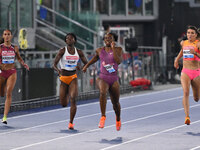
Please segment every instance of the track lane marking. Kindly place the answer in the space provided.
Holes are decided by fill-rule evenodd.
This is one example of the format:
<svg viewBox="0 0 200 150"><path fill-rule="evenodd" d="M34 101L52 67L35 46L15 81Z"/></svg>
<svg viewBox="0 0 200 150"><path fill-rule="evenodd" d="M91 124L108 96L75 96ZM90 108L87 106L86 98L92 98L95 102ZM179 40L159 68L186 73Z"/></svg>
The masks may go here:
<svg viewBox="0 0 200 150"><path fill-rule="evenodd" d="M48 143L54 141L67 138L70 137L81 135L87 133L93 132L95 131L102 130L98 128L99 129L95 129L89 130L84 132L71 135L64 136L55 138L49 140L41 141L43 142L38 142L31 144L30 144L23 146L17 147L10 150L20 150L26 148L35 146ZM114 145L103 149L101 150L104 150L116 147L120 145L126 144L128 143L142 139L153 136L170 131L176 129L187 126L184 124L185 125L176 126L176 127L165 130L144 136L136 139L127 141L123 143ZM178 108L180 109L177 109L156 114L144 117L139 118L132 120L127 121L122 123L123 124L131 123L134 122L147 119L154 117L163 115L176 112L183 110L183 108ZM198 105L194 105L189 108L194 108L200 106L200 104L196 104ZM103 128L105 128L115 127L115 124L111 125ZM190 125L200 122L200 120L196 121L195 121Z"/></svg>
<svg viewBox="0 0 200 150"><path fill-rule="evenodd" d="M51 112L55 112L65 110L71 109L68 107L66 108L61 108L50 110L39 112L28 114L22 115L11 117L9 117L9 121L11 119L16 119L24 117L34 116L35 115L39 115ZM122 97L119 99L121 100L133 98L137 98L138 97L152 95L160 93L172 91L176 90L180 90L182 88L172 88L174 89L170 89L159 91L153 91L155 92L141 94L128 96ZM76 106L80 107L83 107L92 105L99 104L99 100L98 102L94 102L87 104L82 104ZM111 100L109 99L108 99L109 101Z"/></svg>
<svg viewBox="0 0 200 150"><path fill-rule="evenodd" d="M24 131L36 128L47 126L59 123L62 123L67 121L70 119L65 120L67 119L63 120L47 123L43 124L30 127L21 129L19 129L11 131L0 133L0 135L2 135L14 133L22 131ZM176 97L162 100L158 101L151 102L143 104L141 104L133 106L122 108L121 107L121 111L125 110L130 109L141 107L150 105L159 103L175 100L179 100L177 99L182 98L182 96L178 96L180 97ZM86 116L77 117L76 120L90 117L102 114L100 113L94 113L96 114L84 115ZM108 115L108 113L112 113L114 111L112 110L106 112Z"/></svg>

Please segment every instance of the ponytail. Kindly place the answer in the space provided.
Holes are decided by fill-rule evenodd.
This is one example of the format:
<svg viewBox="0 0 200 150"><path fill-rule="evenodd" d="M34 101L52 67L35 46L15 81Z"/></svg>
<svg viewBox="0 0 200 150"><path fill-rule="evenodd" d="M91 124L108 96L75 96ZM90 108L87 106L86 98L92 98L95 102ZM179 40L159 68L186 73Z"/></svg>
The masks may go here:
<svg viewBox="0 0 200 150"><path fill-rule="evenodd" d="M198 28L197 31L197 38L200 38L200 28Z"/></svg>

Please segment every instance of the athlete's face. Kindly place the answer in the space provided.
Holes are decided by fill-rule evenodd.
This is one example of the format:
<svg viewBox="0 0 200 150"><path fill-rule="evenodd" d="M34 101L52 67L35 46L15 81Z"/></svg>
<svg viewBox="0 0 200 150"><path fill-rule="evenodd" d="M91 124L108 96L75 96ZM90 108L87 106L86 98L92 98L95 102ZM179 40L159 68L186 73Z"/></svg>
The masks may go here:
<svg viewBox="0 0 200 150"><path fill-rule="evenodd" d="M67 37L66 35L66 44L69 45L73 45L75 42L75 40L73 36L72 35L68 35Z"/></svg>
<svg viewBox="0 0 200 150"><path fill-rule="evenodd" d="M106 34L104 37L104 41L106 45L106 46L110 47L112 42L114 41L114 39L113 35L110 34Z"/></svg>
<svg viewBox="0 0 200 150"><path fill-rule="evenodd" d="M197 35L196 31L192 29L188 29L187 32L187 38L189 41L193 41L196 40L197 36Z"/></svg>
<svg viewBox="0 0 200 150"><path fill-rule="evenodd" d="M10 42L12 38L12 35L10 31L9 30L5 30L3 33L3 36L4 42Z"/></svg>

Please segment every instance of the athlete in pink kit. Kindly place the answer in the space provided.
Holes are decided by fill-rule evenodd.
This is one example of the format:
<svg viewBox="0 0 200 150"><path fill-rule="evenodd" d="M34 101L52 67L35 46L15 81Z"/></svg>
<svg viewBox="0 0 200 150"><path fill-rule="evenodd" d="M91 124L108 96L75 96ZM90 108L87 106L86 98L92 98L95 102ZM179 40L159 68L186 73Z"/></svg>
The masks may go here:
<svg viewBox="0 0 200 150"><path fill-rule="evenodd" d="M92 64L99 60L100 60L100 73L99 77L96 82L98 87L100 91L100 98L101 118L99 124L99 128L104 128L104 126L106 118L106 102L107 104L106 95L108 90L110 95L110 96L116 116L116 128L118 132L121 128L121 121L120 117L121 109L119 101L120 91L119 85L117 71L118 73L118 66L122 61L122 48L120 47L115 47L114 36L114 34L110 33L109 33L105 35L104 40L106 46L104 47L98 48L94 57L84 66L83 71L86 72L87 68Z"/></svg>
<svg viewBox="0 0 200 150"><path fill-rule="evenodd" d="M200 98L200 42L197 38L199 34L196 27L192 26L188 26L187 31L187 39L189 40L182 41L181 44L182 48L175 60L174 63L174 67L177 69L179 66L178 62L181 57L183 57L183 67L181 75L181 83L183 90L183 105L185 113L185 124L189 125L190 124L189 107L189 97L190 85L191 85L193 93L193 97L196 102L198 102Z"/></svg>
<svg viewBox="0 0 200 150"><path fill-rule="evenodd" d="M17 76L15 66L15 58L17 58L17 59L21 65L22 65L28 70L29 70L29 66L26 64L25 64L20 55L18 47L11 44L12 34L10 30L4 30L3 35L3 41L1 45L0 43L0 94L3 98L6 92L6 98L4 110L4 115L2 121L2 123L7 124L7 116L11 105L12 99L12 92L14 88L16 82Z"/></svg>

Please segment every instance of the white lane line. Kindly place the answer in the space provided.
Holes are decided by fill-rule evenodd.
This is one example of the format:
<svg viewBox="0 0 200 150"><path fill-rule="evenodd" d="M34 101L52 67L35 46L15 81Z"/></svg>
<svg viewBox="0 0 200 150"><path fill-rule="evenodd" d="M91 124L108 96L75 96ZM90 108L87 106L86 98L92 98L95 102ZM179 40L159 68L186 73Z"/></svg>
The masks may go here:
<svg viewBox="0 0 200 150"><path fill-rule="evenodd" d="M200 149L200 146L196 146L198 147L191 148L190 150L195 150Z"/></svg>
<svg viewBox="0 0 200 150"><path fill-rule="evenodd" d="M39 115L51 112L55 112L64 110L71 109L68 107L66 108L61 108L52 110L48 110L40 112L39 112L28 114L17 116L11 117L8 119L16 119L24 117L34 116L35 115ZM130 96L126 96L119 99L121 100L133 98L137 98L138 97L152 95L160 93L172 91L176 90L180 90L182 88L175 88L171 89L159 91L149 93L134 95ZM84 107L92 105L99 104L99 102L91 102L93 103L83 104L78 105L78 107ZM108 100L110 100L109 98Z"/></svg>
<svg viewBox="0 0 200 150"><path fill-rule="evenodd" d="M101 150L106 150L114 148L127 144L137 141L141 140L154 136L164 133L174 130L184 127L188 126L184 124L185 125L182 125L171 128L164 130L151 134L137 138L124 142L120 144L118 144L104 148L100 149ZM195 121L190 124L190 125L198 123L200 123L200 120ZM195 148L189 150L196 150L194 149L200 148L200 146L199 147L195 147Z"/></svg>
<svg viewBox="0 0 200 150"><path fill-rule="evenodd" d="M47 123L39 125L26 128L20 129L15 130L6 132L0 133L0 135L3 135L7 134L14 133L22 131L24 131L36 128L47 126L59 123L66 122L69 120L59 120L61 121L50 122L52 123ZM162 100L153 102L145 103L146 104L141 104L133 106L122 108L121 111L129 109L137 108L139 107L146 106L159 103L165 102L178 99L183 97L181 96L177 97L176 97ZM102 114L100 113L94 113L96 114L87 115L75 118L76 120L90 117ZM109 114L107 113L113 113L113 110L108 111L105 113Z"/></svg>
<svg viewBox="0 0 200 150"><path fill-rule="evenodd" d="M40 142L32 143L34 144L29 144L24 146L18 147L11 149L12 150L18 150L31 147L39 145L48 143L54 141L67 138L70 137L81 135L87 133L96 131L101 130L103 129L92 129L94 130L89 130L84 132L71 135L64 136L55 138L48 140ZM122 123L122 124L126 124L142 120L148 119L154 117L163 115L175 112L182 110L184 109L182 108L178 109L173 110L160 113L144 117L132 120L127 121ZM162 133L167 132L175 129L173 128L169 129L162 131L149 135L139 138L136 139L138 140L152 136ZM111 125L103 128L108 128L113 127L116 125L115 124ZM192 108L200 106L200 104L195 105L191 106L191 108ZM133 140L125 142L124 141L124 144L132 142ZM183 125L179 126L174 128L179 128L187 125ZM192 123L190 124L193 124L199 122L200 122L200 120ZM118 146L123 144L123 143L121 144L114 145L114 147ZM113 148L113 146L112 146L108 148ZM134 140L136 140L135 138Z"/></svg>

